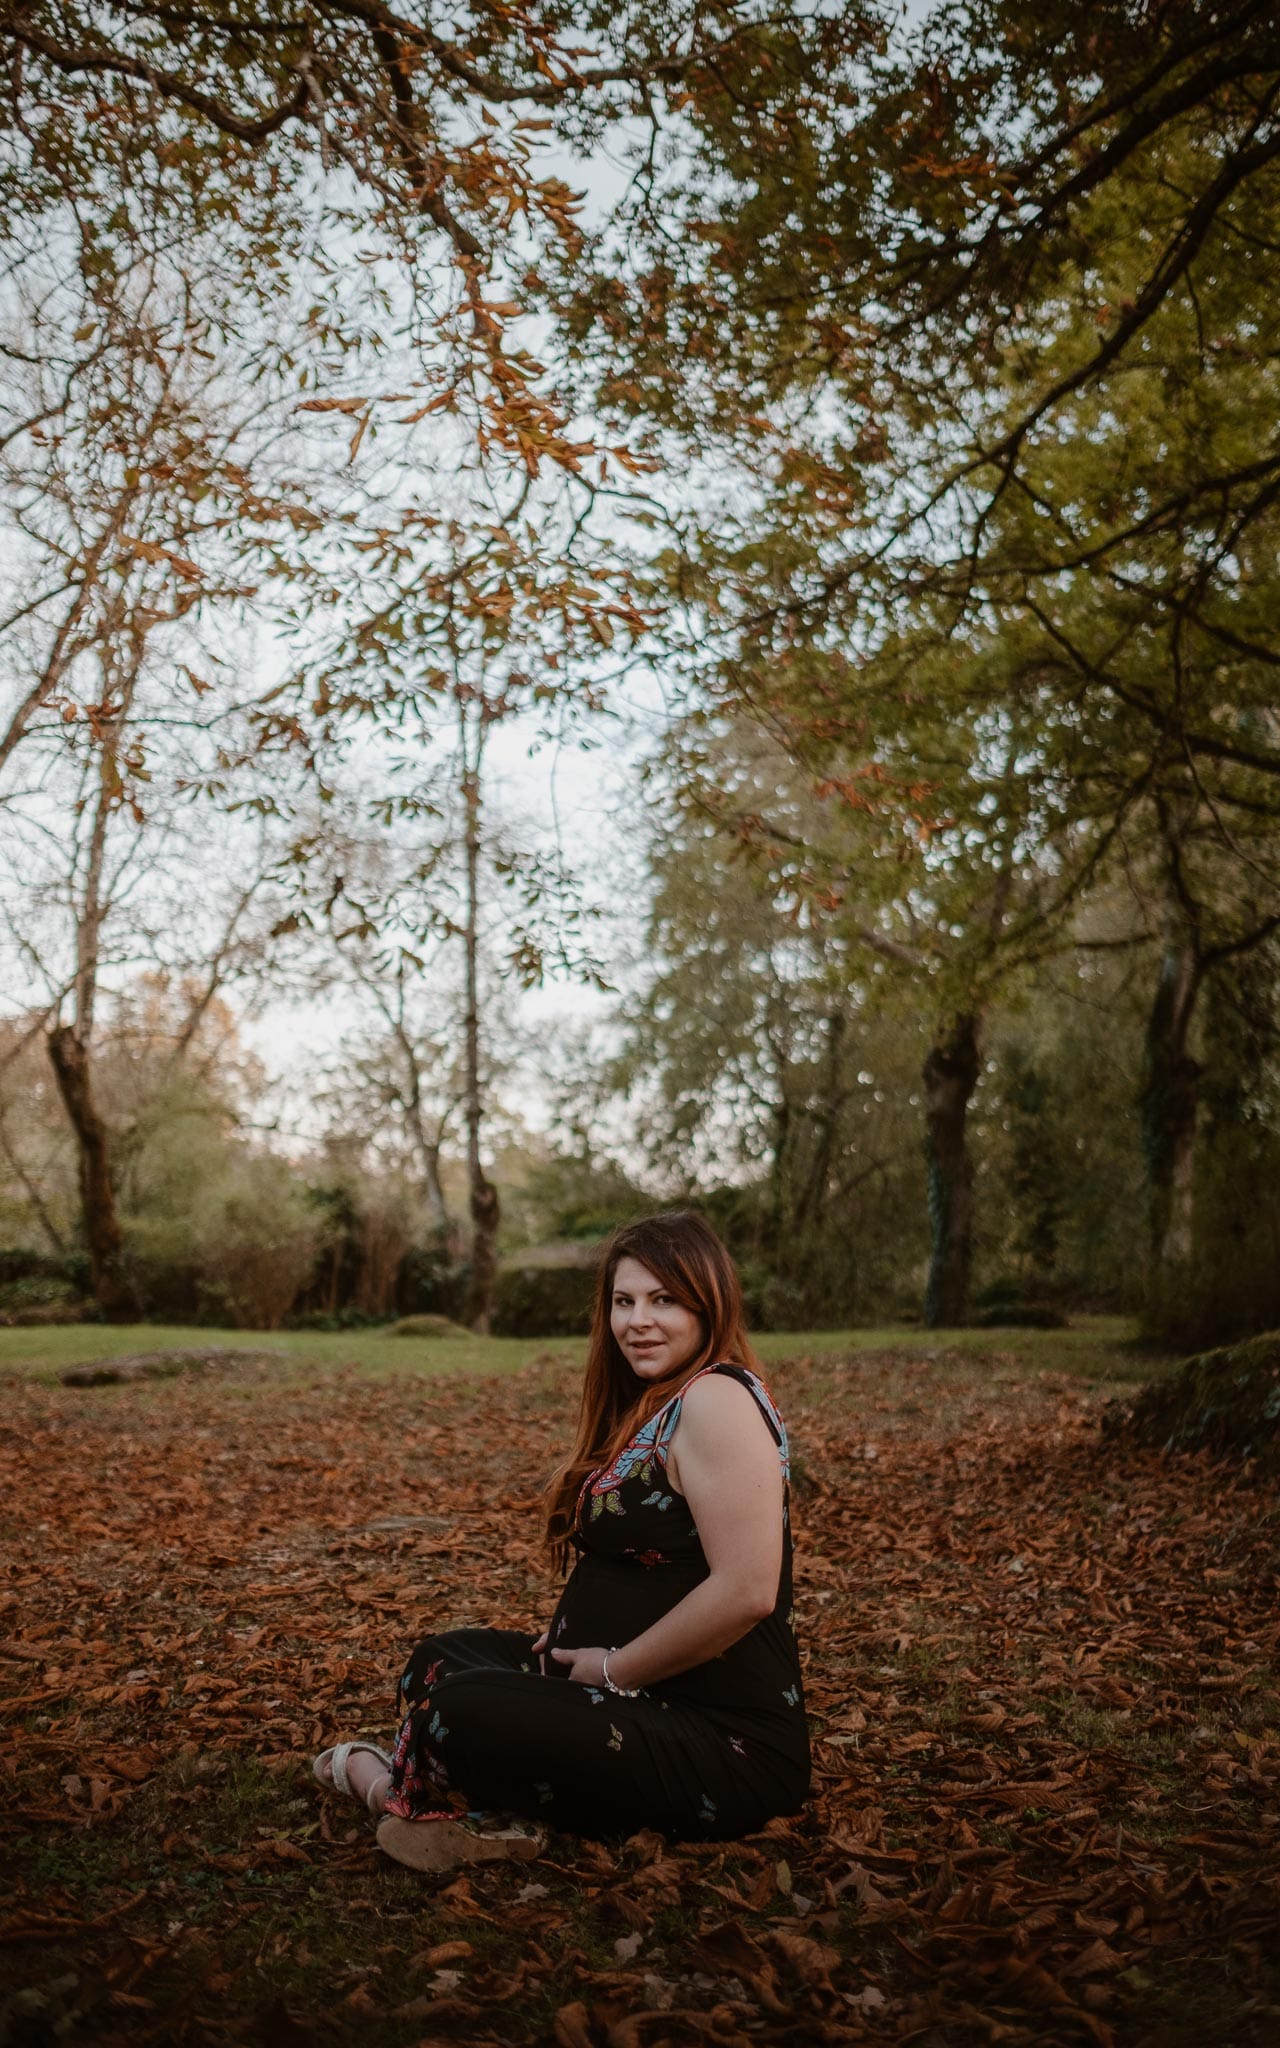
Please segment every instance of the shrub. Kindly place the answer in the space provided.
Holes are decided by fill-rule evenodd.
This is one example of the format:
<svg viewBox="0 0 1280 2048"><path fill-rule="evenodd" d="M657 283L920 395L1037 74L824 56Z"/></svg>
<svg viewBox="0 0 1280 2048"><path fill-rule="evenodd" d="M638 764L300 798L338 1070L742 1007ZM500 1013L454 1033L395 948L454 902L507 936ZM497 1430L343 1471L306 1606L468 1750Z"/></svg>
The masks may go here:
<svg viewBox="0 0 1280 2048"><path fill-rule="evenodd" d="M205 1316L224 1317L235 1327L273 1329L281 1327L314 1269L319 1231L317 1218L288 1162L268 1154L244 1152L223 1179L207 1190L193 1214L200 1276L201 1307Z"/></svg>
<svg viewBox="0 0 1280 2048"><path fill-rule="evenodd" d="M455 1320L465 1309L470 1267L464 1262L455 1262L440 1248L420 1245L411 1247L400 1260L395 1287L395 1305L400 1316L431 1314Z"/></svg>
<svg viewBox="0 0 1280 2048"><path fill-rule="evenodd" d="M400 1337L441 1339L465 1337L470 1334L462 1325L444 1316L432 1314L407 1316L384 1328L384 1334L390 1337Z"/></svg>
<svg viewBox="0 0 1280 2048"><path fill-rule="evenodd" d="M96 1318L96 1306L83 1298L87 1280L87 1261L77 1255L58 1258L23 1248L0 1248L0 1325L25 1325L69 1323Z"/></svg>
<svg viewBox="0 0 1280 2048"><path fill-rule="evenodd" d="M1054 1302L1045 1298L1045 1292L1031 1289L1017 1277L1005 1275L989 1283L975 1297L973 1321L978 1328L1020 1327L1024 1328L1059 1329L1067 1327L1068 1317Z"/></svg>
<svg viewBox="0 0 1280 2048"><path fill-rule="evenodd" d="M47 1255L25 1247L0 1247L0 1286L34 1280L67 1280L66 1263L62 1258Z"/></svg>
<svg viewBox="0 0 1280 2048"><path fill-rule="evenodd" d="M595 1280L593 1267L582 1263L506 1266L498 1274L491 1330L496 1335L531 1337L584 1336L588 1333Z"/></svg>
<svg viewBox="0 0 1280 2048"><path fill-rule="evenodd" d="M339 1332L386 1326L386 1317L355 1306L345 1306L332 1311L312 1310L287 1315L287 1327L295 1330L321 1332Z"/></svg>

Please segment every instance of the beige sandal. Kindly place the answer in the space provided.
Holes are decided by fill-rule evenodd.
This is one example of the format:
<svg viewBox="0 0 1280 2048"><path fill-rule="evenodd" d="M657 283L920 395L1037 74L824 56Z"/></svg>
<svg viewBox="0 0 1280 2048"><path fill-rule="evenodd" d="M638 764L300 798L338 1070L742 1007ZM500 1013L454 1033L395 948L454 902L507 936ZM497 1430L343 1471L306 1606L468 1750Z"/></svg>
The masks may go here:
<svg viewBox="0 0 1280 2048"><path fill-rule="evenodd" d="M338 1744L321 1752L315 1759L313 1765L313 1777L323 1788L360 1799L362 1803L368 1803L368 1796L357 1793L350 1783L346 1771L347 1762L352 1754L359 1752L373 1756L388 1773L392 1767L392 1757L372 1742L356 1740ZM370 1812L379 1810L370 1805Z"/></svg>
<svg viewBox="0 0 1280 2048"><path fill-rule="evenodd" d="M379 1824L375 1835L379 1849L403 1865L424 1872L445 1873L466 1864L508 1860L527 1861L536 1857L545 1846L545 1833L521 1822L488 1821L459 1816L439 1816L414 1820L387 1814Z"/></svg>

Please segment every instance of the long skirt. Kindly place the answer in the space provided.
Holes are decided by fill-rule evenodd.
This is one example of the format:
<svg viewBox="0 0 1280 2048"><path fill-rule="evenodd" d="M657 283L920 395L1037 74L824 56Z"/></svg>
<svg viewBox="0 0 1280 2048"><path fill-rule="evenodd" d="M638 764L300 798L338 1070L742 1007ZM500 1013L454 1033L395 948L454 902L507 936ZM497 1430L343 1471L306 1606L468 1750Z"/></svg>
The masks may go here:
<svg viewBox="0 0 1280 2048"><path fill-rule="evenodd" d="M400 1729L395 1744L388 1812L412 1819L458 1807L523 1816L587 1836L608 1838L650 1827L674 1839L734 1839L756 1831L775 1815L798 1810L805 1786L791 1761L708 1712L644 1694L632 1699L540 1671L529 1633L491 1629L461 1629L430 1636L416 1647L399 1682Z"/></svg>

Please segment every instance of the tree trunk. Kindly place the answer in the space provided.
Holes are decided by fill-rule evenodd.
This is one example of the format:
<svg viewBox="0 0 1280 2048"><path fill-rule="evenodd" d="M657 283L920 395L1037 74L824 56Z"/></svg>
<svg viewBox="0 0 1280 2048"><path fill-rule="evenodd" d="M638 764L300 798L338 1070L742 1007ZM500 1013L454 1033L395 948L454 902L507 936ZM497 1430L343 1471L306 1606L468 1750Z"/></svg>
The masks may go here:
<svg viewBox="0 0 1280 2048"><path fill-rule="evenodd" d="M929 1327L958 1327L966 1320L972 1261L973 1217L973 1169L966 1136L967 1110L980 1073L979 1018L969 1011L943 1020L922 1066L926 1114L925 1146L931 1238L931 1259L924 1306L925 1320Z"/></svg>
<svg viewBox="0 0 1280 2048"><path fill-rule="evenodd" d="M377 998L389 1024L402 1064L403 1084L395 1084L394 1098L404 1113L406 1131L420 1170L422 1190L430 1219L430 1234L435 1246L453 1259L462 1255L446 1202L441 1175L441 1159L449 1110L434 1119L434 1128L429 1128L423 1093L423 1061L419 1045L407 1021L405 997L405 963L402 959L397 969L394 1006L389 999Z"/></svg>
<svg viewBox="0 0 1280 2048"><path fill-rule="evenodd" d="M483 742L483 726L477 734L475 765L469 765L464 751L466 914L463 934L465 959L465 1095L464 1100L471 1222L470 1275L464 1318L466 1325L481 1334L489 1333L497 1268L497 1235L500 1218L499 1193L484 1172L481 1144L483 1102L480 1072L480 1042L478 996L478 954L480 807L479 761ZM460 720L464 749L466 740L465 720Z"/></svg>
<svg viewBox="0 0 1280 2048"><path fill-rule="evenodd" d="M1149 1334L1164 1338L1176 1335L1189 1306L1193 1249L1193 1177L1200 1066L1189 1054L1188 1041L1200 979L1200 962L1186 934L1172 934L1164 945L1145 1039L1143 1076L1139 1099L1140 1121L1148 1190L1148 1267L1145 1323Z"/></svg>
<svg viewBox="0 0 1280 2048"><path fill-rule="evenodd" d="M440 1245L449 1245L452 1235L452 1225L444 1195L440 1169L443 1137L428 1133L416 1053L405 1034L403 1044L407 1069L406 1106L410 1140L420 1168L422 1189L429 1215L432 1235Z"/></svg>
<svg viewBox="0 0 1280 2048"><path fill-rule="evenodd" d="M57 1083L77 1144L80 1193L92 1292L101 1310L109 1318L126 1319L138 1312L137 1299L123 1267L123 1237L116 1210L111 1174L110 1136L94 1102L88 1049L71 1026L59 1024L48 1034L48 1050Z"/></svg>
<svg viewBox="0 0 1280 2048"><path fill-rule="evenodd" d="M423 1129L420 1133L418 1149L424 1192L431 1220L431 1232L439 1244L446 1247L453 1241L454 1230L445 1199L440 1174L441 1142L429 1140Z"/></svg>

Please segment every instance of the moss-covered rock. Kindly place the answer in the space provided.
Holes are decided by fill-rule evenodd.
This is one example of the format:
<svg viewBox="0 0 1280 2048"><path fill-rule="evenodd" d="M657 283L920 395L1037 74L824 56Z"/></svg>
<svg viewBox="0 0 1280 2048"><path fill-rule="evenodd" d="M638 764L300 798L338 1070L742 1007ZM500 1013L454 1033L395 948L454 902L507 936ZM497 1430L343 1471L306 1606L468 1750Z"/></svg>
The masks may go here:
<svg viewBox="0 0 1280 2048"><path fill-rule="evenodd" d="M249 1364L257 1366L278 1364L286 1354L276 1351L241 1349L237 1347L203 1346L196 1348L173 1349L119 1355L66 1368L57 1375L62 1384L70 1386L93 1386L168 1379L190 1374L196 1375L219 1372Z"/></svg>
<svg viewBox="0 0 1280 2048"><path fill-rule="evenodd" d="M1106 1417L1107 1432L1156 1447L1182 1451L1209 1450L1219 1454L1256 1458L1263 1470L1280 1471L1280 1330L1193 1356L1166 1377L1144 1388L1132 1403L1114 1405Z"/></svg>

